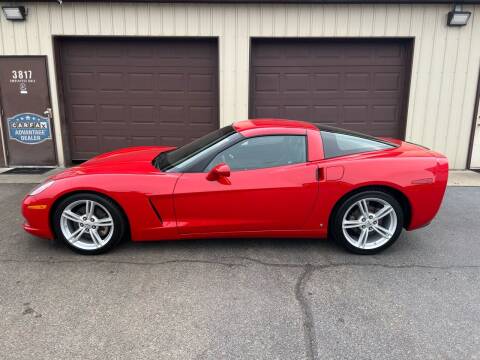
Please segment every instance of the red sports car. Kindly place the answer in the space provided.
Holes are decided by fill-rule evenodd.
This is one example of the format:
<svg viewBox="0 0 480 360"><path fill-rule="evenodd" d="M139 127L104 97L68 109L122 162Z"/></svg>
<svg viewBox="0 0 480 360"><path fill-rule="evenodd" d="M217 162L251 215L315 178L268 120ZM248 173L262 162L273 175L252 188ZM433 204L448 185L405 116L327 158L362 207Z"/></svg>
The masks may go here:
<svg viewBox="0 0 480 360"><path fill-rule="evenodd" d="M128 237L136 241L222 237L300 237L323 238L330 236L349 250L361 254L374 254L393 244L403 229L412 230L427 225L437 213L445 191L448 177L448 163L445 156L420 146L394 139L379 138L328 127L318 127L306 122L272 119L238 121L179 148L152 146L127 148L100 155L52 177L32 190L24 199L22 210L25 219L24 230L41 237L60 239L73 250L83 254L97 254L109 250L123 238Z"/></svg>

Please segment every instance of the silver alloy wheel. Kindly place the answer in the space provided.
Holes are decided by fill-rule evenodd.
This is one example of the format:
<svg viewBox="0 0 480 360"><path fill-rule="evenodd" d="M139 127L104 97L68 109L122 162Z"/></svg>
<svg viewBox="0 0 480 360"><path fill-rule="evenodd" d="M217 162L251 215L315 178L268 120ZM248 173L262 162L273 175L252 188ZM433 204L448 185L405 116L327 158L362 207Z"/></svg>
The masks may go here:
<svg viewBox="0 0 480 360"><path fill-rule="evenodd" d="M387 243L393 236L397 228L397 215L394 208L385 200L378 198L366 198L358 201L351 205L347 210L342 220L342 228L344 236L350 244L360 249L375 249L380 247Z"/></svg>
<svg viewBox="0 0 480 360"><path fill-rule="evenodd" d="M101 248L109 242L113 234L114 228L114 221L109 211L104 206L97 202L92 200L78 200L71 203L62 211L60 222L60 227L63 235L68 242L79 249L86 250L96 250Z"/></svg>

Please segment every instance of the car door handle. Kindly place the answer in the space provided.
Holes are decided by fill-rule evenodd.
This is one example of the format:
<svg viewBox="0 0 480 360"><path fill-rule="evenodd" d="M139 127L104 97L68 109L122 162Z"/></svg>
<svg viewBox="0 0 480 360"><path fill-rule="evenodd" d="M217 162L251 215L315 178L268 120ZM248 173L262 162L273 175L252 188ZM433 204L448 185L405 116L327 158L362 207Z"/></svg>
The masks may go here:
<svg viewBox="0 0 480 360"><path fill-rule="evenodd" d="M322 167L318 167L316 173L317 182L318 181L324 181L325 177L325 169Z"/></svg>

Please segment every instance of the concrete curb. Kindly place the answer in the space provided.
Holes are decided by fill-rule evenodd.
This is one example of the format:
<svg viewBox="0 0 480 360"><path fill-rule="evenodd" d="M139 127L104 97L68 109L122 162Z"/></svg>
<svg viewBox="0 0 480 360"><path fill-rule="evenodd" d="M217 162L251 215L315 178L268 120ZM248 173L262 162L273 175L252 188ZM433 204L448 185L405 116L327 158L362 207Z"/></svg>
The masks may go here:
<svg viewBox="0 0 480 360"><path fill-rule="evenodd" d="M472 186L476 187L480 186L480 173L468 170L451 170L449 173L448 186Z"/></svg>
<svg viewBox="0 0 480 360"><path fill-rule="evenodd" d="M0 184L28 183L35 184L39 183L43 181L50 176L56 173L63 171L66 168L59 167L54 169L53 169L44 174L38 175L18 175L20 174L11 175L1 174L9 168L0 168ZM450 170L449 175L448 186L465 186L480 187L480 173L472 171L466 170Z"/></svg>
<svg viewBox="0 0 480 360"><path fill-rule="evenodd" d="M53 175L66 169L62 167L57 167L43 174L38 175L20 174L1 174L11 168L0 168L0 184L11 184L18 183L29 184L27 183L35 184L43 182L44 180Z"/></svg>

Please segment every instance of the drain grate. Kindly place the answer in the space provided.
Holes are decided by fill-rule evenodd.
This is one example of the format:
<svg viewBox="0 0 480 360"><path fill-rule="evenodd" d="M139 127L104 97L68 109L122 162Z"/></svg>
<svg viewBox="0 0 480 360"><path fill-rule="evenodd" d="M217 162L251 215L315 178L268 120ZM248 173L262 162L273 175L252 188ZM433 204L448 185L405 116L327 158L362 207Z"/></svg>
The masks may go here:
<svg viewBox="0 0 480 360"><path fill-rule="evenodd" d="M36 167L19 167L17 168L13 168L4 172L1 173L1 175L5 175L4 174L8 175L13 174L11 175L20 174L31 174L29 175L43 174L53 169L54 168Z"/></svg>

